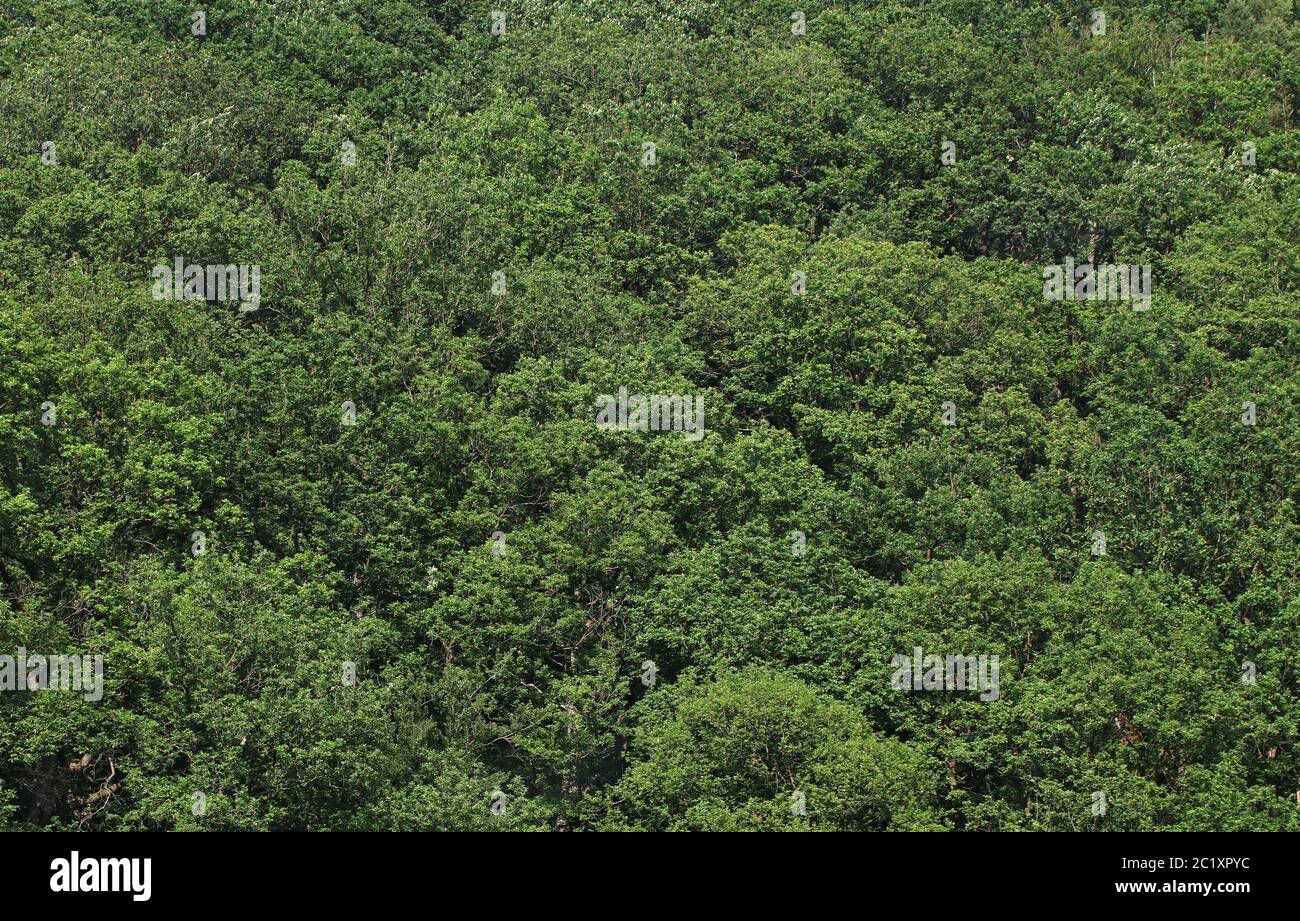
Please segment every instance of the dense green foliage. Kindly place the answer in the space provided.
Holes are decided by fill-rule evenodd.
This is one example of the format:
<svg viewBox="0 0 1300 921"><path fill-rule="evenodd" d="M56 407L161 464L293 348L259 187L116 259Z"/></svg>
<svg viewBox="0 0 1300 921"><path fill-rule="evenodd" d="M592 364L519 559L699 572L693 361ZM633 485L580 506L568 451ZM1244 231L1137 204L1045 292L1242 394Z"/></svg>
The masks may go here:
<svg viewBox="0 0 1300 921"><path fill-rule="evenodd" d="M6 0L0 16L0 649L104 655L104 699L48 690L0 694L0 826L25 829L1243 829L1300 829L1300 129L1300 27L1291 0L1108 1L1105 35L1088 33L1092 2L550 0ZM1069 258L1155 267L1150 311L1114 301L1045 301L1041 268ZM915 647L1001 657L999 696L893 689L891 658ZM261 265L261 304L154 299L152 265L188 262ZM706 437L597 428L597 395L703 394ZM206 9L206 35L191 34L193 9Z"/></svg>

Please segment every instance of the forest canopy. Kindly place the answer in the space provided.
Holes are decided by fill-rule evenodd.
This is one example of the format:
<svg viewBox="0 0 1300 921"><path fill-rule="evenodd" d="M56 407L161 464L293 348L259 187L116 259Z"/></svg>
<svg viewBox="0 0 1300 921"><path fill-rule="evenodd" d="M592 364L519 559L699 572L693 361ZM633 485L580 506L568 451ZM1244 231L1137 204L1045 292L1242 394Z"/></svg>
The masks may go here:
<svg viewBox="0 0 1300 921"><path fill-rule="evenodd" d="M1300 26L1292 0L620 0L0 0L0 827L24 830L1300 830L1300 128Z"/></svg>

